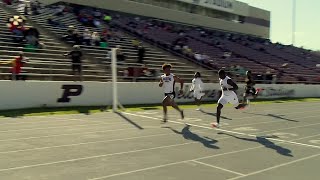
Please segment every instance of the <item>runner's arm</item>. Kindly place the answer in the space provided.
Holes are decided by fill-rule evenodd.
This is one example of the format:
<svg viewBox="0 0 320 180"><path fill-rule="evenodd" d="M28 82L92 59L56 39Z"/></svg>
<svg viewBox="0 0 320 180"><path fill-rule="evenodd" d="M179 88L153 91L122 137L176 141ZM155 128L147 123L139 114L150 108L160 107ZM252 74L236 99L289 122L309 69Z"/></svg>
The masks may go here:
<svg viewBox="0 0 320 180"><path fill-rule="evenodd" d="M233 91L238 90L238 87L236 83L230 79L228 79L227 83L233 87L231 88L223 88L223 90L228 90Z"/></svg>
<svg viewBox="0 0 320 180"><path fill-rule="evenodd" d="M174 76L174 78L175 82L179 82L180 84L180 94L184 93L183 92L183 89L184 81L177 76Z"/></svg>

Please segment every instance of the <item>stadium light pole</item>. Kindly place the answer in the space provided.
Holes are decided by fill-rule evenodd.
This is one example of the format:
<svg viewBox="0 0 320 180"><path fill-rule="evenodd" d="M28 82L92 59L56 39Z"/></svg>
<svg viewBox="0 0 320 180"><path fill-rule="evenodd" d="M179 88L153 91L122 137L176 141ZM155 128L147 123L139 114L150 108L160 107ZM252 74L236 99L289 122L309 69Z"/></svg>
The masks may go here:
<svg viewBox="0 0 320 180"><path fill-rule="evenodd" d="M293 47L295 45L296 37L296 0L292 0L292 43Z"/></svg>

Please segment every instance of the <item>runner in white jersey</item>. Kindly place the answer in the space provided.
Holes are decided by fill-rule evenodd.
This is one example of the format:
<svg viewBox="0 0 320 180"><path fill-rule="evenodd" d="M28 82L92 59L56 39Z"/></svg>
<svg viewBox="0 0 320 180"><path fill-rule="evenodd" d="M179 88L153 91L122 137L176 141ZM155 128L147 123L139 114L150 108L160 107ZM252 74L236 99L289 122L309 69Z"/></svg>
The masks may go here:
<svg viewBox="0 0 320 180"><path fill-rule="evenodd" d="M241 109L245 107L245 105L243 104L239 104L238 98L235 92L238 88L237 84L235 82L234 83L230 77L226 76L226 72L223 70L219 70L218 75L219 73L219 77L222 93L222 94L218 102L216 117L216 121L218 122L212 124L213 127L215 127L219 128L220 126L220 122L221 110L225 104L229 103L233 105L237 109Z"/></svg>
<svg viewBox="0 0 320 180"><path fill-rule="evenodd" d="M201 110L200 105L201 105L201 101L202 97L206 94L203 93L203 83L201 79L201 75L200 72L196 72L194 76L194 79L192 81L192 85L190 89L191 93L193 90L195 101L195 102L198 107L196 110L199 111Z"/></svg>
<svg viewBox="0 0 320 180"><path fill-rule="evenodd" d="M167 106L171 106L175 109L180 112L182 120L183 118L184 120L184 112L178 106L174 101L175 95L174 86L175 88L175 82L179 82L181 86L180 87L180 94L183 94L183 81L177 76L171 73L171 67L173 67L169 64L164 64L162 67L164 73L161 77L159 84L159 87L163 87L165 97L164 98L162 103L163 107L163 111L164 115L163 121L164 123L167 122Z"/></svg>

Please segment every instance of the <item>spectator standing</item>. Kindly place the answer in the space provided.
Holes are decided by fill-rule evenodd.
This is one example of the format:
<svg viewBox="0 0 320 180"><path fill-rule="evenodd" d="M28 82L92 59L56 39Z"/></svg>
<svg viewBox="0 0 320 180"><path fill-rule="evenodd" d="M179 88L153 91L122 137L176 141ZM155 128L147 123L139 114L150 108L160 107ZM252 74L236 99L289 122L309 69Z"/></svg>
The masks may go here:
<svg viewBox="0 0 320 180"><path fill-rule="evenodd" d="M99 34L97 32L93 32L92 35L91 40L92 38L92 45L97 46L101 45L100 44L101 39Z"/></svg>
<svg viewBox="0 0 320 180"><path fill-rule="evenodd" d="M89 30L88 29L85 29L84 33L83 31L83 43L87 45L90 45L91 43L91 38L92 36Z"/></svg>
<svg viewBox="0 0 320 180"><path fill-rule="evenodd" d="M13 80L17 80L21 79L20 74L22 71L22 69L24 65L28 60L28 58L24 56L23 52L21 52L18 57L17 56L14 60L7 62L1 62L1 64L12 64L12 66L11 71L12 75L11 79Z"/></svg>
<svg viewBox="0 0 320 180"><path fill-rule="evenodd" d="M81 59L83 55L83 53L82 53L79 45L74 45L73 48L73 50L68 53L64 54L64 56L67 56L71 58L72 62L72 69L73 75L75 75L77 71L81 81L82 81L82 61Z"/></svg>

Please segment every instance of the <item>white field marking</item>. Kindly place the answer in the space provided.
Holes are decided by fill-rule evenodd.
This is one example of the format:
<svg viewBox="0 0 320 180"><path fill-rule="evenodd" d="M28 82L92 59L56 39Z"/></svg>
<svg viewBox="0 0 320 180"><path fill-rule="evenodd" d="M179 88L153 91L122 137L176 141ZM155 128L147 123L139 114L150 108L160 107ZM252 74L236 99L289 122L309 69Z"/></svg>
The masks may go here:
<svg viewBox="0 0 320 180"><path fill-rule="evenodd" d="M241 178L246 177L257 174L267 171L275 169L281 167L296 163L302 161L314 158L318 156L320 156L320 152L319 154L317 154L306 157L295 160L285 163L284 163L274 166L267 168L257 171L244 175L233 178L227 179L230 180L235 180Z"/></svg>
<svg viewBox="0 0 320 180"><path fill-rule="evenodd" d="M119 129L103 130L99 131L83 132L73 133L59 134L43 136L35 136L23 138L4 139L0 139L0 142L11 141L27 140L32 139L39 139L44 138L57 137L64 136L81 135L91 134L100 133L109 132L125 130L136 130L136 128L122 128L124 129ZM160 128L160 126L156 127L154 128ZM85 129L87 130L90 130L90 127L89 129ZM95 128L91 128L92 129L97 129ZM71 129L74 130L78 130L76 129Z"/></svg>
<svg viewBox="0 0 320 180"><path fill-rule="evenodd" d="M256 131L260 130L253 127L241 127L233 129L233 131Z"/></svg>
<svg viewBox="0 0 320 180"><path fill-rule="evenodd" d="M310 112L318 112L318 111L317 109L313 110L303 111L291 112L293 111L295 111L291 109L287 109L291 111L286 113L289 113L291 114L289 115L294 114L302 114ZM256 118L258 116L262 116L260 115L252 115L254 116L249 116L237 118L233 118L232 120L247 119ZM286 112L281 111L281 113L285 113ZM272 118L271 116L270 118Z"/></svg>
<svg viewBox="0 0 320 180"><path fill-rule="evenodd" d="M204 159L212 158L215 157L222 156L239 153L239 152L243 152L256 149L262 148L264 147L263 145L259 145L259 146L244 149L240 150L227 152L214 155L206 156L189 160L180 161L172 163L163 164L163 165L156 166L145 168L135 170L131 171L122 172L122 173L113 174L106 176L99 177L90 179L87 180L97 180L106 179L112 177L124 175L140 172L141 172L154 169L170 166L178 164L190 162L194 161L198 161ZM315 136L314 134L313 136L309 136L301 138L295 139L293 140L299 140L309 138ZM318 133L317 136L319 135ZM280 142L279 144L281 144Z"/></svg>
<svg viewBox="0 0 320 180"><path fill-rule="evenodd" d="M230 124L229 123L221 122L220 123L221 126L226 126L231 127L229 126ZM210 123L201 123L200 125L206 126L210 126L212 124Z"/></svg>
<svg viewBox="0 0 320 180"><path fill-rule="evenodd" d="M22 138L5 139L0 140L0 142L9 141L15 141L24 140L35 139L44 138L53 137L66 136L77 135L81 135L92 134L97 133L118 131L125 130L133 130L137 128L131 127L131 128L117 129L105 130L99 131L83 132L74 133L60 134L51 135L43 136L38 136ZM96 129L95 127L94 129Z"/></svg>
<svg viewBox="0 0 320 180"><path fill-rule="evenodd" d="M232 127L245 126L250 125L257 125L262 124L275 123L288 122L284 120L274 121L269 121L271 120L263 122L252 123L237 125L232 125L228 127ZM319 117L320 115L315 115L311 116L306 116L302 118L298 118L300 119L298 120L303 119L315 117Z"/></svg>
<svg viewBox="0 0 320 180"><path fill-rule="evenodd" d="M297 137L300 135L292 133L281 132L277 132L275 133L270 134L276 136L277 136L277 137L286 139L287 138L293 137Z"/></svg>
<svg viewBox="0 0 320 180"><path fill-rule="evenodd" d="M0 131L0 133L15 132L27 131L40 130L58 129L70 128L70 126L72 130L73 127L77 127L90 126L87 124L83 124L81 125L70 125L58 126L43 128L33 128L27 129L29 128L23 129L18 129L12 130ZM116 124L111 124L114 125L119 125L123 126L130 125L127 123L118 123ZM102 123L96 123L94 124L90 124L93 125L99 125Z"/></svg>
<svg viewBox="0 0 320 180"><path fill-rule="evenodd" d="M128 138L121 138L109 140L104 140L87 142L70 144L60 145L54 146L50 146L34 148L24 149L20 150L8 151L4 151L0 152L0 154L4 154L13 153L30 151L39 150L49 149L54 148L67 147L85 145L90 144L105 143L110 142L123 141L135 139L145 138L163 136L168 136L175 135L176 137L176 134L172 133L160 133L162 134L157 134L140 136L136 136ZM196 133L203 132L204 132L204 130L195 130L192 132L198 132ZM157 128L156 126L155 128Z"/></svg>
<svg viewBox="0 0 320 180"><path fill-rule="evenodd" d="M239 125L228 126L231 127L245 126L250 125L265 124L272 123L276 123L285 122L283 121L269 121L271 120L267 121L254 123L251 123ZM258 118L256 117L260 115L256 115L252 116L248 116L239 118L233 118L232 120L249 119L256 118ZM290 115L293 114L301 114L309 112L318 112L318 109L310 111L308 111L291 112L290 111ZM302 118L296 119L292 119L295 120L299 120L305 118L319 117L320 115L315 115L311 116L307 116ZM161 115L157 115L153 117L159 118L163 118L162 117ZM179 118L178 116L175 117ZM270 118L272 118L271 116ZM200 122L200 119L199 120Z"/></svg>
<svg viewBox="0 0 320 180"><path fill-rule="evenodd" d="M286 106L284 107L279 107L271 109L261 109L266 112L269 111L271 111L270 112L275 110L288 109L294 111L296 110L289 109L288 106L291 107L301 107L301 104L304 104L304 109L307 103L308 108L309 107L317 107L317 103L318 104L320 105L320 103L318 102L287 102L283 104L278 104L276 105ZM57 115L53 115L45 116L46 115L38 116L24 116L20 119L22 120L26 120L32 118L40 119L41 118L49 118L47 117L58 119L68 119L73 120L88 121L88 119L83 119L75 117L64 117L68 115L64 114L55 114ZM107 112L103 112L93 113L96 114L100 114L109 113L113 113L108 111ZM0 120L12 120L12 118L0 118ZM70 114L73 115L79 115L77 114ZM271 103L270 105L272 105ZM0 124L1 126L1 122Z"/></svg>
<svg viewBox="0 0 320 180"><path fill-rule="evenodd" d="M75 121L77 121L92 122L97 120L90 121L92 120L86 119L77 118L71 117L58 117L61 116L66 116L64 115L53 115L51 116L36 116L24 117L27 118L53 118L52 120L48 120L35 122L27 122L29 121L23 122L7 123L1 124L0 122L0 125L4 125L17 124L17 125L22 124L35 124L43 122L51 122L55 120L59 120L59 122L63 121L62 122L70 120ZM159 112L152 111L152 113L147 111L143 111L141 112L137 112L137 114L158 114ZM257 115L255 116L250 116L238 118L234 118L233 120L246 119L254 118L258 116ZM254 123L248 124L243 124L246 125L251 125L269 123L273 123L280 122L282 121L271 122L269 121L267 122ZM313 111L300 111L298 112L290 112L290 114L297 114L309 112L315 112ZM108 124L110 123L105 123L101 121L98 121L102 124ZM279 108L278 108L276 109L270 109L269 111L275 110L279 110ZM158 115L155 117L162 118L162 116ZM242 126L240 125L234 125L236 126L231 126L233 127ZM284 108L280 108L281 109L289 109L286 107ZM311 117L319 117L317 116L308 116ZM23 120L27 120L25 119L20 119ZM106 112L102 112L100 113L104 113ZM200 121L200 120L201 119L197 120ZM293 105L296 106L298 105ZM290 108L289 110L291 110Z"/></svg>
<svg viewBox="0 0 320 180"><path fill-rule="evenodd" d="M266 111L270 112L276 110L286 109L290 110L290 114L297 113L295 114L310 112L314 112L312 111L295 112L291 113L291 111L296 111L292 109L287 107L288 106L293 107L297 107L295 106L301 107L301 104L295 104L298 103L302 103L300 102L289 102L292 103L296 103L294 104L286 104L285 107L278 107L275 109L268 109L263 111L268 112ZM61 114L63 115L46 116L35 116L34 117L38 118L46 118L48 117L58 119L67 119L74 120L87 121L89 120L79 119L73 117L67 118L69 117L64 117L66 115ZM253 118L258 116L247 116L249 117L246 117L236 118L239 119ZM317 107L312 104L317 104L319 104L316 102L311 103L311 107ZM160 112L152 111L152 114L157 114ZM143 112L138 112L136 113L140 113L144 112L145 113L149 111L141 111ZM163 118L160 115L156 117ZM310 103L304 103L309 105L310 105ZM103 113L107 113L105 112L101 112L101 114ZM306 105L303 106L306 108ZM62 117L57 117L59 116L62 116ZM301 109L300 107L299 109ZM110 113L109 111L108 113ZM97 114L99 114L98 112ZM98 116L97 118L99 118Z"/></svg>
<svg viewBox="0 0 320 180"><path fill-rule="evenodd" d="M153 114L158 114L158 112L154 111L140 111L136 113L141 114L148 115Z"/></svg>
<svg viewBox="0 0 320 180"><path fill-rule="evenodd" d="M52 122L56 123L65 122L73 122L78 121L80 120L70 119L52 119L50 120L34 121L29 121L29 120L22 122L18 122L4 123L0 123L1 127L3 125L13 125L28 124L34 124L47 123ZM87 120L86 120L86 122L91 122Z"/></svg>
<svg viewBox="0 0 320 180"><path fill-rule="evenodd" d="M320 149L320 146L311 145L307 144L290 141L288 141L272 138L267 138L267 139L281 142L285 142L291 144L292 144L309 147L316 148ZM278 129L269 131L264 131L258 133L260 133L275 132L285 130L298 128L312 126L320 124L320 123L313 123L315 124L311 124L300 126L294 126L294 127ZM216 128L215 130L223 132L227 132L229 133L242 135L252 137L258 137L258 135L249 134L233 131L220 129ZM191 126L208 129L212 129L214 128L199 125L187 123L185 123L174 121L168 121L170 122L178 124L187 124ZM155 119L159 120L159 119L151 117L134 114L128 113L126 113L126 114L134 116L138 116L151 119Z"/></svg>
<svg viewBox="0 0 320 180"><path fill-rule="evenodd" d="M59 125L60 122L74 122L78 120L68 119L70 120L58 120L58 122L52 122L56 120L51 120L51 123L38 125L39 126L27 126L27 128L19 129L17 130L17 129L2 131L0 131L0 133L4 132L13 131L18 131L31 129L32 130L40 130L35 128L39 127L39 128L44 126L48 126L50 128L44 128L42 129L47 129L63 127L68 127L81 126L100 125L98 124L105 125L109 125L126 124L122 122L96 122L84 121L88 123L82 124L61 124L60 126L56 126L50 127L53 125ZM35 122L33 123L27 123L30 124L39 124L39 122ZM17 123L16 125L25 124L23 123ZM1 127L4 124L0 124ZM12 124L14 124L13 122Z"/></svg>
<svg viewBox="0 0 320 180"><path fill-rule="evenodd" d="M313 144L320 144L320 140L310 140L309 142Z"/></svg>
<svg viewBox="0 0 320 180"><path fill-rule="evenodd" d="M224 171L235 174L242 176L246 175L244 174L230 170L216 166L201 162L196 160L192 160L192 162L196 162L195 163L210 167Z"/></svg>

